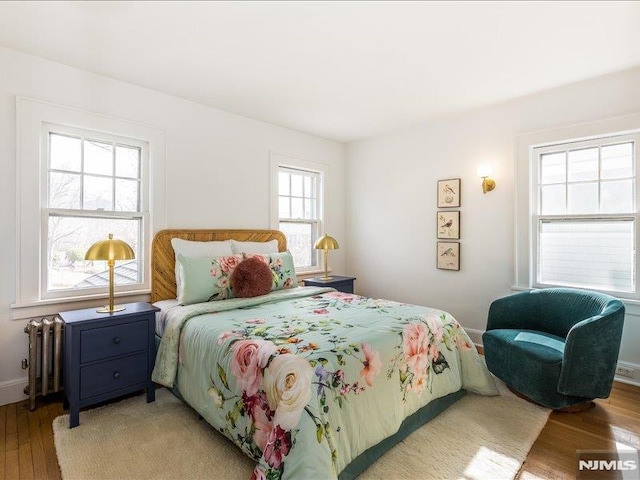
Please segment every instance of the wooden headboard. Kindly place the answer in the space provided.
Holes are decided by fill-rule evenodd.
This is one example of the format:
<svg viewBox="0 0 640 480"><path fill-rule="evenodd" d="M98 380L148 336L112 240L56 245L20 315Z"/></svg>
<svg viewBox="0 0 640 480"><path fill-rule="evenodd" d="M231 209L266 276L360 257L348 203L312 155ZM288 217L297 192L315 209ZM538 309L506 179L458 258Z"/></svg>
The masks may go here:
<svg viewBox="0 0 640 480"><path fill-rule="evenodd" d="M175 261L175 255L171 242L171 238L179 238L192 241L221 241L233 239L239 241L267 242L274 239L278 241L278 251L286 251L287 247L285 234L277 230L232 230L222 229L208 230L186 229L168 229L157 232L153 239L151 257L151 302L176 298Z"/></svg>

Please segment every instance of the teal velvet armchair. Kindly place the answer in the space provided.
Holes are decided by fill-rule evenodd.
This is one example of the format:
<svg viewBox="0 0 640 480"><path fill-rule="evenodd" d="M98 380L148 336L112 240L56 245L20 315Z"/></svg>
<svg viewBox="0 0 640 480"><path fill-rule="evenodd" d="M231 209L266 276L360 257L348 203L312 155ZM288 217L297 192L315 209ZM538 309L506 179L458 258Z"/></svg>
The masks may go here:
<svg viewBox="0 0 640 480"><path fill-rule="evenodd" d="M483 336L485 358L489 370L512 389L535 402L550 408L567 410L596 398L606 398L610 394L618 357L623 327L625 308L621 301L611 296L595 292L565 288L554 288L523 292L496 300L490 306L486 331Z"/></svg>

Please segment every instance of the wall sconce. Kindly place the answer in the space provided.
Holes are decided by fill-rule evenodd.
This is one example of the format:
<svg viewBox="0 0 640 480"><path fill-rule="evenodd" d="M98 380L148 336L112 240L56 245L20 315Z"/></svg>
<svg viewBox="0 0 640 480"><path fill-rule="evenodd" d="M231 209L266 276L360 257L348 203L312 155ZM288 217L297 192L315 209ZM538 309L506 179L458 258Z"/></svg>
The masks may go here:
<svg viewBox="0 0 640 480"><path fill-rule="evenodd" d="M477 175L483 179L482 183L483 195L490 191L494 190L496 186L496 182L493 179L489 178L492 173L492 168L488 165L482 165L477 168Z"/></svg>

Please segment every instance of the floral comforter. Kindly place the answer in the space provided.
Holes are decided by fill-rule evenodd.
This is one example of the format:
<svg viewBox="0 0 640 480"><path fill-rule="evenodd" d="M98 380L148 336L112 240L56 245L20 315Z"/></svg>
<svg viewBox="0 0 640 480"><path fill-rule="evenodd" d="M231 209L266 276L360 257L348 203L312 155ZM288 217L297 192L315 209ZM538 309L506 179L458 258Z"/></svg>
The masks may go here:
<svg viewBox="0 0 640 480"><path fill-rule="evenodd" d="M153 380L170 387L176 385L185 400L209 422L257 462L253 477L258 479L301 478L334 478L358 455L397 431L404 419L434 399L464 389L487 395L499 394L490 375L466 333L449 313L429 308L362 297L321 288L302 287L275 292L258 298L226 300L172 308L168 313L168 322L158 353Z"/></svg>

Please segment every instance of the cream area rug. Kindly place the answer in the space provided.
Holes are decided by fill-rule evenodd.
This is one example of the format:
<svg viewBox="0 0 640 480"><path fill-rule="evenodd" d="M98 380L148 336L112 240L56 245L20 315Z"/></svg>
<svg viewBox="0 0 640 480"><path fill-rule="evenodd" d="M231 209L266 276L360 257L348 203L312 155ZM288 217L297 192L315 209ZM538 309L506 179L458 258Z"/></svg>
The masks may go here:
<svg viewBox="0 0 640 480"><path fill-rule="evenodd" d="M193 411L165 389L159 389L155 403L147 404L145 395L80 413L80 427L69 430L67 414L59 417L53 421L55 444L63 480L163 480L204 479L249 480L255 463L242 454L239 449L205 422ZM532 404L513 395L500 383L501 397L486 397L469 393L443 413L398 444L361 475L361 479L440 479L497 480L514 478L547 420L550 410Z"/></svg>

